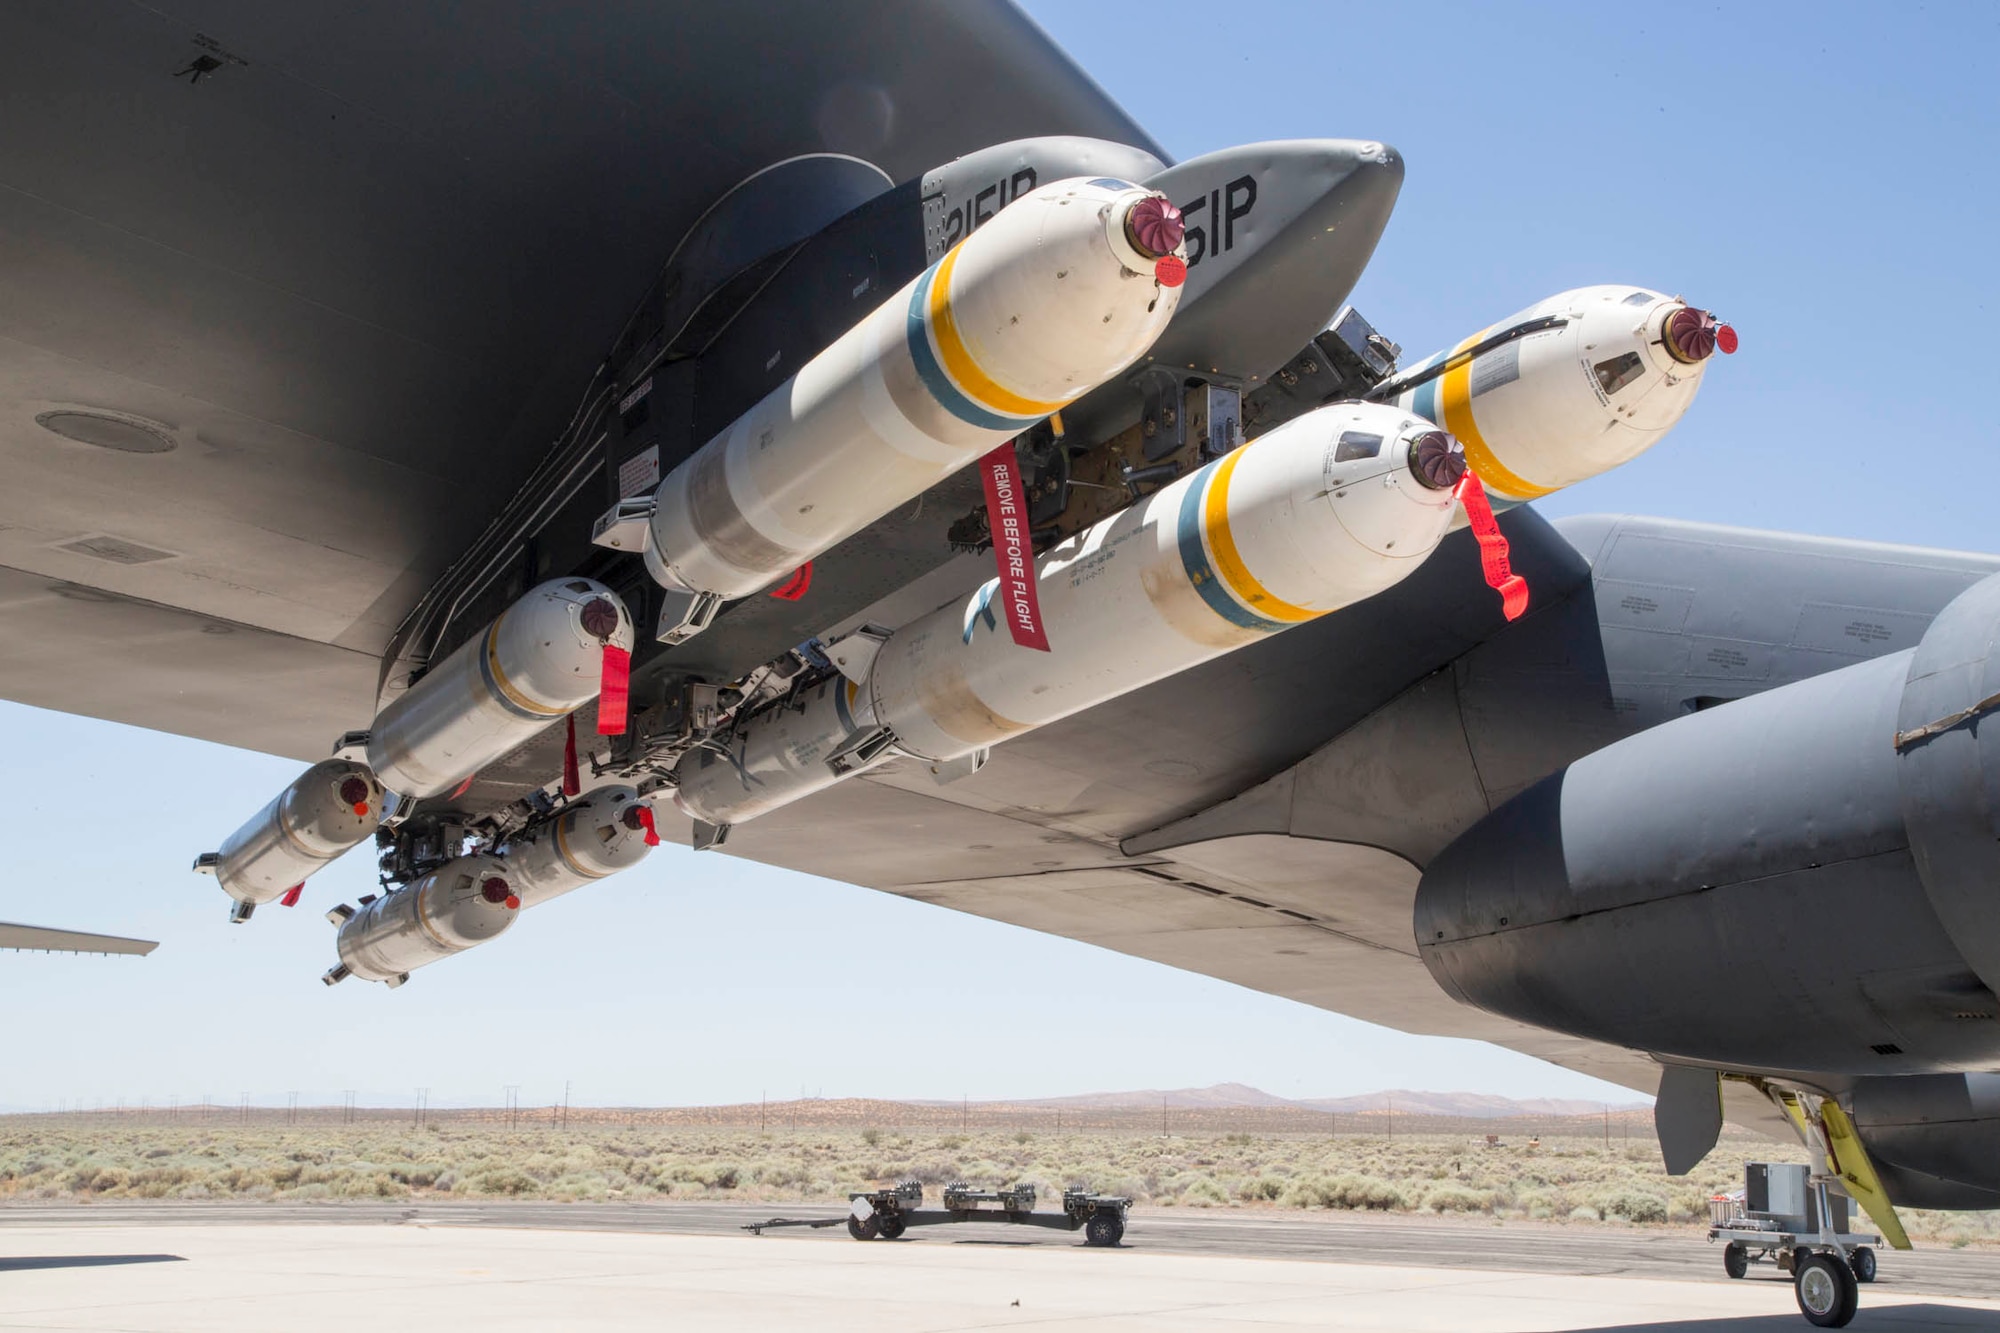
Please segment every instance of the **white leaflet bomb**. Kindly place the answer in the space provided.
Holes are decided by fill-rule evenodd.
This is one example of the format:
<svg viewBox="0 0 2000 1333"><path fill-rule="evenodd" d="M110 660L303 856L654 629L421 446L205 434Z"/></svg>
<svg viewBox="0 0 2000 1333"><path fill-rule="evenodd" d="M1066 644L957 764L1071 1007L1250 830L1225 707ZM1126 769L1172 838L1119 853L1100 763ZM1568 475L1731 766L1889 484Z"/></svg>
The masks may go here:
<svg viewBox="0 0 2000 1333"><path fill-rule="evenodd" d="M374 833L382 816L383 788L363 764L331 758L313 765L223 843L221 850L198 857L193 868L212 874L234 903L231 922L247 922L256 906L279 898Z"/></svg>
<svg viewBox="0 0 2000 1333"><path fill-rule="evenodd" d="M1681 419L1693 401L1713 351L1734 352L1736 333L1709 313L1657 292L1626 286L1595 286L1555 295L1396 375L1374 394L1443 427L1463 443L1469 464L1490 492L1513 501L1528 501L1617 467L1653 446Z"/></svg>
<svg viewBox="0 0 2000 1333"><path fill-rule="evenodd" d="M1151 348L1178 304L1183 226L1166 198L1117 179L1059 181L1020 196L891 297L668 475L656 490L643 542L647 569L670 594L660 636L674 643L704 629L720 602L759 591L1129 366ZM618 545L626 539L608 532L609 515L598 539Z"/></svg>
<svg viewBox="0 0 2000 1333"><path fill-rule="evenodd" d="M351 975L399 986L411 970L491 940L510 927L519 912L638 864L657 843L650 804L630 786L615 785L597 789L542 822L510 838L495 853L461 857L410 884L364 902L358 910L342 905L327 915L340 931L337 942L340 962L321 979L331 986Z"/></svg>
<svg viewBox="0 0 2000 1333"><path fill-rule="evenodd" d="M414 799L444 794L574 710L597 698L607 670L617 661L619 689L635 636L629 612L614 592L592 579L569 578L546 582L521 597L488 626L431 669L404 694L381 711L369 733L366 757L384 786L402 798Z"/></svg>
<svg viewBox="0 0 2000 1333"><path fill-rule="evenodd" d="M351 975L399 986L415 968L463 951L498 936L513 924L521 904L510 883L505 863L492 855L475 855L452 860L409 885L364 902L358 910L341 905L327 915L339 928L337 943L340 962L321 978L329 986Z"/></svg>
<svg viewBox="0 0 2000 1333"><path fill-rule="evenodd" d="M650 805L630 786L615 785L596 789L546 822L508 841L502 851L509 880L525 909L637 865L657 842Z"/></svg>
<svg viewBox="0 0 2000 1333"><path fill-rule="evenodd" d="M748 720L726 757L707 749L690 752L677 768L677 804L693 817L717 826L741 822L819 789L897 749L941 764L974 760L985 748L1385 590L1419 566L1449 529L1465 461L1457 445L1429 422L1389 406L1350 403L1326 407L1284 425L1054 547L1036 562L1040 607L1051 652L1035 652L1013 643L993 579L966 601L942 607L890 635L855 680L835 678Z"/></svg>

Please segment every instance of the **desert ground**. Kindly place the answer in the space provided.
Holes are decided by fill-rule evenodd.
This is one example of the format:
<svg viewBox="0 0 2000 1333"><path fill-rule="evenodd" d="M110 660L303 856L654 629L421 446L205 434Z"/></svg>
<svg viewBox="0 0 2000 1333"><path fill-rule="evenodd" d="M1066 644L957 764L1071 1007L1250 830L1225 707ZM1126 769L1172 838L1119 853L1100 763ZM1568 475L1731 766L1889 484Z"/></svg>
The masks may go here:
<svg viewBox="0 0 2000 1333"><path fill-rule="evenodd" d="M332 1201L336 1200L841 1203L850 1190L915 1178L935 1201L940 1185L961 1179L985 1187L1031 1183L1051 1203L1068 1186L1130 1196L1140 1210L1340 1210L1548 1221L1578 1227L1684 1225L1706 1219L1709 1195L1740 1183L1743 1160L1804 1160L1800 1147L1731 1133L1695 1174L1678 1180L1664 1174L1648 1123L1630 1114L1493 1133L1483 1122L1393 1129L1380 1118L1353 1117L1332 1132L1217 1128L1227 1117L1194 1117L1186 1129L1131 1121L1110 1127L946 1127L951 1111L829 1113L823 1103L809 1111L751 1107L763 1124L696 1123L701 1117L577 1111L567 1124L554 1113L449 1112L418 1119L410 1113L261 1112L278 1123L259 1123L228 1108L180 1109L170 1120L157 1114L0 1116L0 1204L148 1200ZM1908 1212L1904 1219L1919 1240L1957 1247L2000 1245L2000 1219L1978 1214Z"/></svg>

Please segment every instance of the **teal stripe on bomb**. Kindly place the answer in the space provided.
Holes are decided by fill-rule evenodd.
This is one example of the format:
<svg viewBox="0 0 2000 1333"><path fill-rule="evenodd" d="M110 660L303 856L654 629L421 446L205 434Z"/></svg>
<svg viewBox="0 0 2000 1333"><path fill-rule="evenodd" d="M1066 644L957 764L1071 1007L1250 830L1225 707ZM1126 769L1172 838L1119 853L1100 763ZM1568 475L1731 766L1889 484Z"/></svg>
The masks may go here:
<svg viewBox="0 0 2000 1333"><path fill-rule="evenodd" d="M1287 623L1269 619L1240 604L1227 592L1210 563L1203 536L1202 512L1204 494L1214 480L1219 464L1211 463L1192 479L1183 496L1177 523L1177 543L1188 580L1209 607L1224 619L1237 626L1264 633L1272 633L1290 627Z"/></svg>
<svg viewBox="0 0 2000 1333"><path fill-rule="evenodd" d="M1019 431L1031 418L1025 419L998 415L977 404L955 385L945 373L930 341L927 312L931 287L939 266L934 264L921 275L913 289L906 322L906 343L920 379L936 401L954 416L974 426L997 431Z"/></svg>

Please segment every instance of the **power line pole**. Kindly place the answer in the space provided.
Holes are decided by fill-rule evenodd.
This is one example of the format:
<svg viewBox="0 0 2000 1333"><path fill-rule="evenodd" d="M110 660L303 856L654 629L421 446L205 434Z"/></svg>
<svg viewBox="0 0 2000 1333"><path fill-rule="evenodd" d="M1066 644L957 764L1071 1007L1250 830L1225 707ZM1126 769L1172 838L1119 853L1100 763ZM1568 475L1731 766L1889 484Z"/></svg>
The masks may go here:
<svg viewBox="0 0 2000 1333"><path fill-rule="evenodd" d="M562 1129L566 1133L568 1126L571 1086L570 1080L566 1080L562 1108Z"/></svg>

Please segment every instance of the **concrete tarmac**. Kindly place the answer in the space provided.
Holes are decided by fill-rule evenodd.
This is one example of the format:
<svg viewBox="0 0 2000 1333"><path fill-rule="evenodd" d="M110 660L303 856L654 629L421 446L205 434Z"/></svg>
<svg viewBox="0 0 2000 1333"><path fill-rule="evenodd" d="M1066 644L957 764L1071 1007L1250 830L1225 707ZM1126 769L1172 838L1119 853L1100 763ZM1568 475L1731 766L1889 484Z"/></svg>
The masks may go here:
<svg viewBox="0 0 2000 1333"><path fill-rule="evenodd" d="M744 1205L447 1204L418 1206L135 1203L0 1207L0 1330L91 1329L170 1333L192 1330L475 1328L490 1330L581 1328L958 1330L1032 1325L1039 1329L1307 1327L1483 1333L1612 1329L1744 1333L1804 1328L1787 1281L1767 1267L1733 1283L1699 1230L1606 1229L1319 1215L1136 1213L1118 1250L1085 1248L1077 1234L992 1224L926 1228L899 1242L854 1243L841 1228L748 1235L735 1228L775 1214L832 1217L838 1209ZM1864 1288L1856 1329L2000 1330L2000 1255L1947 1251L1883 1255L1881 1281Z"/></svg>

